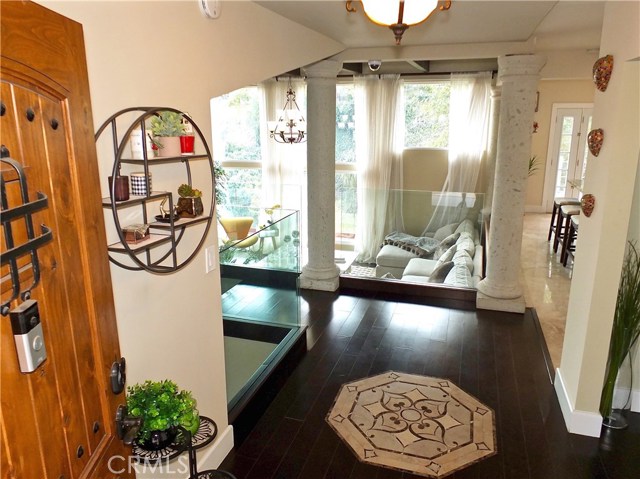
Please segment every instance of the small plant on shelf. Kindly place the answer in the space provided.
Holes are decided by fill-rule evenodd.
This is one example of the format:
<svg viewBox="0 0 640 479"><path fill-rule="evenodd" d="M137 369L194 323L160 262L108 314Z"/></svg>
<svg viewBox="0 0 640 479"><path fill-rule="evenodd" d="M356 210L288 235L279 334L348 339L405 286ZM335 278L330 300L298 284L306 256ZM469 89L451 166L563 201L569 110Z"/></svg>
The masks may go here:
<svg viewBox="0 0 640 479"><path fill-rule="evenodd" d="M161 111L150 117L150 129L158 144L159 151L161 156L170 157L181 156L180 136L184 134L185 130L185 126L182 121L183 117L181 113L172 111Z"/></svg>
<svg viewBox="0 0 640 479"><path fill-rule="evenodd" d="M157 381L148 380L143 383L128 387L127 392L127 408L130 415L142 418L142 424L135 441L142 447L149 449L159 449L167 446L175 440L179 425L194 435L197 432L200 422L197 404L190 391L180 390L174 381L169 380Z"/></svg>
<svg viewBox="0 0 640 479"><path fill-rule="evenodd" d="M152 134L156 137L177 137L183 134L185 130L185 126L183 123L181 113L170 111L162 111L154 116L152 116L150 122Z"/></svg>
<svg viewBox="0 0 640 479"><path fill-rule="evenodd" d="M204 209L202 201L202 193L200 190L192 188L191 185L183 184L178 189L178 193L179 197L176 208L176 213L182 218L192 218L200 215L203 213Z"/></svg>
<svg viewBox="0 0 640 479"><path fill-rule="evenodd" d="M183 184L178 188L178 192L179 196L183 198L200 197L202 196L202 192L200 190L192 188L189 184Z"/></svg>

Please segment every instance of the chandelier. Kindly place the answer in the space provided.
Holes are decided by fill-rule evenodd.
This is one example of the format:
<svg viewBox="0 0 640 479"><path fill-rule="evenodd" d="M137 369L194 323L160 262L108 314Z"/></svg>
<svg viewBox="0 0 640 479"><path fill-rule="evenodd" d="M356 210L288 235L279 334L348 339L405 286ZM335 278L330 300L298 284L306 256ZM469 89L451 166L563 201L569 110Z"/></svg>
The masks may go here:
<svg viewBox="0 0 640 479"><path fill-rule="evenodd" d="M373 23L390 28L393 32L395 37L396 45L400 45L403 33L411 26L418 24L428 19L438 5L438 0L361 0L365 14ZM445 0L443 4L439 8L440 11L447 10L451 7L451 0ZM346 0L346 8L348 12L354 12L357 10L352 5L352 0Z"/></svg>
<svg viewBox="0 0 640 479"><path fill-rule="evenodd" d="M292 88L291 79L289 79L284 108L277 111L277 121L272 121L268 122L269 136L279 143L285 143L292 144L306 142L306 121L295 99L295 93Z"/></svg>

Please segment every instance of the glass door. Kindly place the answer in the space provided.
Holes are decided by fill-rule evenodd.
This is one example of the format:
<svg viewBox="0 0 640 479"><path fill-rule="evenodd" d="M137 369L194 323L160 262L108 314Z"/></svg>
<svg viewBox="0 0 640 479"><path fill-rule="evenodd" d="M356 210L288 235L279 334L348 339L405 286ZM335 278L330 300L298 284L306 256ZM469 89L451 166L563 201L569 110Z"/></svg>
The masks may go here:
<svg viewBox="0 0 640 479"><path fill-rule="evenodd" d="M557 110L556 120L552 128L553 147L550 159L550 171L554 172L554 182L551 192L553 196L547 200L552 204L554 197L579 197L579 188L583 181L586 170L588 152L587 143L587 135L591 128L592 114L592 108L562 108Z"/></svg>

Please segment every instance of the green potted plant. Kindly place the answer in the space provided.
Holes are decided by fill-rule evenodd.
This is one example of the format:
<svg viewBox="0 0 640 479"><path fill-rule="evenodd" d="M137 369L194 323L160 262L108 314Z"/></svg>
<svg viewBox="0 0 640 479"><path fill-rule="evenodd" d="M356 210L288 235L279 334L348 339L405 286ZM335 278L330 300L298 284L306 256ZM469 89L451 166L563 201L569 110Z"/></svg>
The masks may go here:
<svg viewBox="0 0 640 479"><path fill-rule="evenodd" d="M153 135L157 140L160 145L160 156L170 157L181 155L180 136L185 132L185 127L182 121L182 113L171 111L161 111L151 117L150 122L151 131Z"/></svg>
<svg viewBox="0 0 640 479"><path fill-rule="evenodd" d="M640 334L640 257L634 243L630 242L623 266L614 315L606 374L601 397L600 411L604 419L603 424L608 427L615 428L626 428L626 421L614 405L614 394L619 373L624 363L630 360L631 351L637 341Z"/></svg>
<svg viewBox="0 0 640 479"><path fill-rule="evenodd" d="M190 391L180 390L174 381L169 380L157 381L147 381L128 387L127 392L127 408L130 415L142 418L142 425L135 440L142 448L153 450L162 449L173 442L178 432L178 427L182 427L192 434L197 432L200 421L197 404Z"/></svg>
<svg viewBox="0 0 640 479"><path fill-rule="evenodd" d="M189 184L182 184L178 189L178 194L179 196L176 208L176 214L182 218L192 218L201 215L204 210L202 200L202 193L200 190L192 188Z"/></svg>

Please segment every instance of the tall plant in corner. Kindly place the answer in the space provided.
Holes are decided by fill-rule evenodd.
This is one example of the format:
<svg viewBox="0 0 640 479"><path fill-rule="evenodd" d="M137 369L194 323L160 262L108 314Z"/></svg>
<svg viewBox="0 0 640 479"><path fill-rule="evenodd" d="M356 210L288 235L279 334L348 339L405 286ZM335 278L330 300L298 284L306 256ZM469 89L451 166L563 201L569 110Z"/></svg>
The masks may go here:
<svg viewBox="0 0 640 479"><path fill-rule="evenodd" d="M629 242L629 247L625 256L617 298L611 337L607 367L600 405L600 411L604 419L604 425L610 427L625 427L616 423L619 419L614 412L613 403L616 381L620 368L636 343L640 334L640 257L634 242Z"/></svg>

